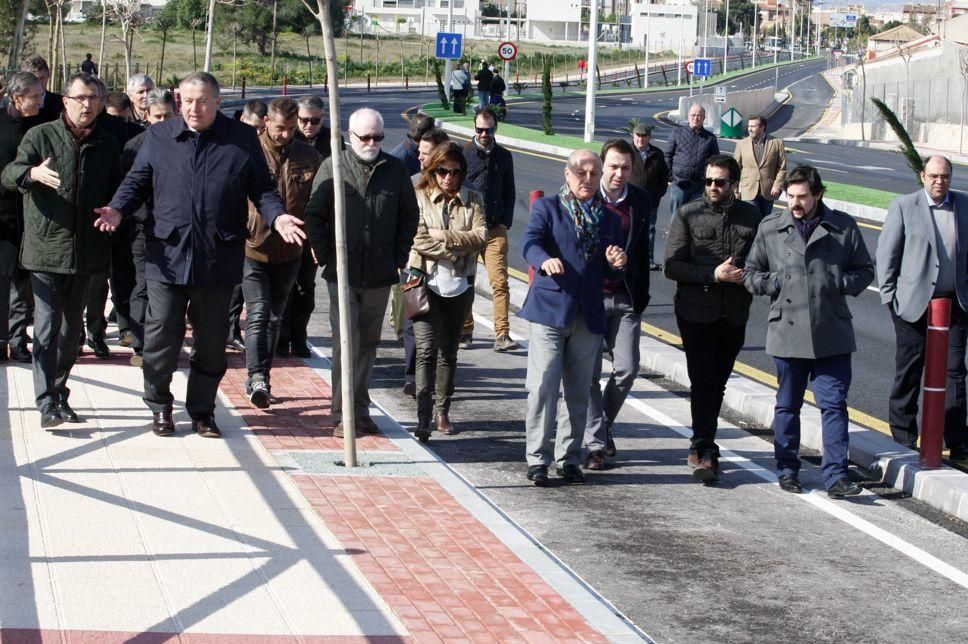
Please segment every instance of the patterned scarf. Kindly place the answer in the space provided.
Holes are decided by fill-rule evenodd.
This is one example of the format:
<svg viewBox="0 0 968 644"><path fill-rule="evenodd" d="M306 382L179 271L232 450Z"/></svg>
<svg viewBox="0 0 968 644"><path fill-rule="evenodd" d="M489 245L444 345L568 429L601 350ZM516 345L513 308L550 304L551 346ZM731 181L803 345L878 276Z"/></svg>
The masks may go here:
<svg viewBox="0 0 968 644"><path fill-rule="evenodd" d="M599 224L604 213L600 192L596 190L595 195L588 206L583 205L573 193L566 183L559 192L558 196L563 207L570 215L574 223L579 246L583 253L586 262L590 261L599 248Z"/></svg>

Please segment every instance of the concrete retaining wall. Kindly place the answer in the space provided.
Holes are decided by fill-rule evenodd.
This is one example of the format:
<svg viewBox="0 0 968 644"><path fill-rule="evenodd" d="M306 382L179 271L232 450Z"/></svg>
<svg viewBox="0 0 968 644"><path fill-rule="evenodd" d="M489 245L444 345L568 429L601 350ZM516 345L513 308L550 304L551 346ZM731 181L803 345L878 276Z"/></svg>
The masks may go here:
<svg viewBox="0 0 968 644"><path fill-rule="evenodd" d="M732 92L727 94L725 103L714 103L713 87L706 87L702 96L680 97L678 109L669 113L669 118L680 124L686 124L688 111L691 105L701 102L706 111L705 127L719 136L721 119L722 114L730 108L734 108L745 118L754 114L767 114L775 108L774 103L778 100L773 88L769 88Z"/></svg>

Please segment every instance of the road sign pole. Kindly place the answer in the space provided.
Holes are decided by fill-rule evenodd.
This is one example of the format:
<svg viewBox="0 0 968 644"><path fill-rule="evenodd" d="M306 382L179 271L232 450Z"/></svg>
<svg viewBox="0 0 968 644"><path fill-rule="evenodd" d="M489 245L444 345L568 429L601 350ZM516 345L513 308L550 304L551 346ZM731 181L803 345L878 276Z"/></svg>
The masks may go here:
<svg viewBox="0 0 968 644"><path fill-rule="evenodd" d="M649 83L649 35L651 32L651 2L647 3L648 11L646 21L646 33L644 36L645 59L644 80L644 88L648 89Z"/></svg>
<svg viewBox="0 0 968 644"><path fill-rule="evenodd" d="M506 40L511 42L511 0L507 0L506 5ZM503 73L506 83L510 73L510 59L504 61Z"/></svg>
<svg viewBox="0 0 968 644"><path fill-rule="evenodd" d="M595 84L592 79L597 67L597 42L598 20L598 6L596 1L591 8L589 33L588 78L586 85L586 100L584 141L589 142L593 141L595 130Z"/></svg>
<svg viewBox="0 0 968 644"><path fill-rule="evenodd" d="M445 62L444 79L445 93L447 97L448 101L450 101L452 94L452 90L451 86L452 80L452 60L448 57ZM447 33L453 33L453 1L448 2L448 10Z"/></svg>

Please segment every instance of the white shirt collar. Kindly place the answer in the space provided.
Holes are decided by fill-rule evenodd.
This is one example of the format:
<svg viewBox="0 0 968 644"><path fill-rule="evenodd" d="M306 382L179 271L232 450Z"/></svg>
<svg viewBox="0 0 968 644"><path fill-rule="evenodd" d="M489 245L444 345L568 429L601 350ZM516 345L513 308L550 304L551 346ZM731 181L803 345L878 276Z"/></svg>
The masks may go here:
<svg viewBox="0 0 968 644"><path fill-rule="evenodd" d="M623 188L623 192L619 198L613 201L608 196L603 187L600 186L600 192L602 197L606 204L618 204L622 202L627 198L628 194L628 184Z"/></svg>

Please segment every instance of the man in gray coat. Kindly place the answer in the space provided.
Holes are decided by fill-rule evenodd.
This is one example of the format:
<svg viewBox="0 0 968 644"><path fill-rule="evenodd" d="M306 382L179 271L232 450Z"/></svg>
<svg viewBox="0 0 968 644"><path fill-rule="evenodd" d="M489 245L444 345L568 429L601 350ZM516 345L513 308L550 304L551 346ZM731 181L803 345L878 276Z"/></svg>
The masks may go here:
<svg viewBox="0 0 968 644"><path fill-rule="evenodd" d="M829 497L859 494L862 489L848 478L848 418L846 401L851 379L851 353L857 350L846 295L860 295L874 278L874 266L854 219L821 203L824 189L817 169L800 165L788 174L784 187L788 200L788 209L763 218L746 261L744 281L750 293L771 297L766 352L774 357L779 382L773 422L775 453L779 486L786 492L801 493L799 478L800 411L807 386L811 387L822 414L823 449L821 471Z"/></svg>
<svg viewBox="0 0 968 644"><path fill-rule="evenodd" d="M894 324L896 337L895 376L889 400L889 422L894 440L915 449L918 435L917 412L924 358L928 303L933 298L951 299L951 327L949 339L944 438L953 460L968 460L968 429L966 425L966 340L968 333L968 196L950 190L952 165L945 157L933 156L928 159L921 174L924 189L896 198L890 206L877 246L877 271L882 303L888 307Z"/></svg>

